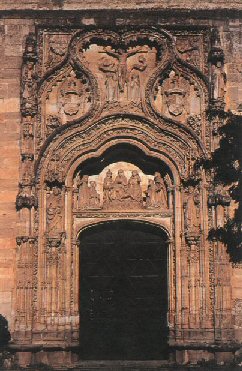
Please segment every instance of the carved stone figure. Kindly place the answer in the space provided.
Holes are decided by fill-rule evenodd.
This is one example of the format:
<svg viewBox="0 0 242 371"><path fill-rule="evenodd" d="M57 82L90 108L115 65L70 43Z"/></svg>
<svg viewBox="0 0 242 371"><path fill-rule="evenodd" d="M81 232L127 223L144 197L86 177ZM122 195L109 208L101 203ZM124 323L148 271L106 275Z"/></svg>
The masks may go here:
<svg viewBox="0 0 242 371"><path fill-rule="evenodd" d="M88 203L88 207L92 208L96 208L100 207L100 196L97 191L96 188L96 183L95 181L91 181L90 183L89 194Z"/></svg>
<svg viewBox="0 0 242 371"><path fill-rule="evenodd" d="M135 103L139 103L141 99L140 83L140 72L144 71L147 67L146 60L141 54L138 59L138 63L133 65L130 72L129 77L128 98L131 102Z"/></svg>
<svg viewBox="0 0 242 371"><path fill-rule="evenodd" d="M155 207L156 203L156 188L154 180L150 179L148 181L148 186L146 192L145 191L146 197L146 207L149 208Z"/></svg>
<svg viewBox="0 0 242 371"><path fill-rule="evenodd" d="M79 209L84 209L88 208L89 204L89 190L88 181L89 177L87 175L83 175L83 177L79 179L77 186L79 189L79 198L78 196L79 201L78 205Z"/></svg>
<svg viewBox="0 0 242 371"><path fill-rule="evenodd" d="M132 174L128 182L128 190L129 194L132 204L136 204L136 206L140 206L141 207L143 203L142 192L141 183L141 179L137 171L138 170L134 170L133 169Z"/></svg>
<svg viewBox="0 0 242 371"><path fill-rule="evenodd" d="M37 60L36 45L37 45L34 33L31 33L27 36L26 41L24 55L24 59L27 60L32 60L36 61Z"/></svg>
<svg viewBox="0 0 242 371"><path fill-rule="evenodd" d="M136 47L129 51L125 51L124 49L120 48L115 51L110 47L106 47L104 50L105 53L110 56L113 57L118 60L118 85L121 92L124 92L125 86L128 82L128 78L127 73L128 73L127 64L127 59L131 56L141 52L144 52L141 47Z"/></svg>
<svg viewBox="0 0 242 371"><path fill-rule="evenodd" d="M37 91L37 75L35 69L35 65L37 61L36 46L36 41L33 34L30 34L26 40L26 44L24 56L24 62L22 67L22 71L21 100L21 111L24 116L34 116L37 112L37 99L36 95Z"/></svg>
<svg viewBox="0 0 242 371"><path fill-rule="evenodd" d="M167 194L166 187L164 181L159 172L156 172L154 176L155 192L155 194L154 207L158 207L167 208Z"/></svg>
<svg viewBox="0 0 242 371"><path fill-rule="evenodd" d="M62 232L62 221L63 215L62 217L61 200L61 190L54 186L52 192L47 200L46 219L47 217L47 228L48 236L50 237L54 237L59 236L59 233Z"/></svg>
<svg viewBox="0 0 242 371"><path fill-rule="evenodd" d="M23 114L27 116L28 115L33 116L36 114L37 110L36 88L36 83L31 80L27 80L23 85L22 89L22 93L21 110Z"/></svg>
<svg viewBox="0 0 242 371"><path fill-rule="evenodd" d="M91 181L89 187L89 176L85 175L84 174L81 178L79 174L76 179L76 184L78 191L78 204L77 208L81 210L94 209L99 208L100 206L100 196L97 191L96 187L97 185L95 181Z"/></svg>
<svg viewBox="0 0 242 371"><path fill-rule="evenodd" d="M199 234L199 226L200 226L198 214L198 209L196 205L194 191L193 187L189 186L191 187L188 187L188 192L187 199L185 203L185 228L187 236L191 235L195 235Z"/></svg>
<svg viewBox="0 0 242 371"><path fill-rule="evenodd" d="M127 186L128 182L123 170L121 168L119 171L118 169L118 174L115 179L114 186L114 195L115 201L117 201L119 203L128 198Z"/></svg>
<svg viewBox="0 0 242 371"><path fill-rule="evenodd" d="M107 58L103 58L101 63L99 65L99 69L103 72L105 73L106 81L105 79L106 95L106 100L109 102L118 100L118 77L117 73L118 69L117 65L111 61Z"/></svg>
<svg viewBox="0 0 242 371"><path fill-rule="evenodd" d="M224 97L225 91L226 75L223 69L223 65L222 65L221 61L218 61L214 64L212 64L211 69L211 95L212 99L216 100L223 99Z"/></svg>
<svg viewBox="0 0 242 371"><path fill-rule="evenodd" d="M108 170L104 179L103 186L103 207L105 208L109 206L112 201L114 196L113 192L114 186L114 184L112 176L112 172L109 170Z"/></svg>
<svg viewBox="0 0 242 371"><path fill-rule="evenodd" d="M129 86L128 97L131 102L135 103L139 103L140 99L140 79L139 72L135 70L134 70L130 72L129 79Z"/></svg>

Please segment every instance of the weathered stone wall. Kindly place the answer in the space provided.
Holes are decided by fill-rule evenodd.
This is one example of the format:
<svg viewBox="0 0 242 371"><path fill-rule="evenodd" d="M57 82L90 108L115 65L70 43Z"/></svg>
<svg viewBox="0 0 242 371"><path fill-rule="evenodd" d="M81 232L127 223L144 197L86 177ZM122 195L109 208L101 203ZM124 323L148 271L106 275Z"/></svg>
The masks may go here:
<svg viewBox="0 0 242 371"><path fill-rule="evenodd" d="M241 0L233 1L213 0L208 2L186 1L168 1L164 2L152 1L136 1L135 4L129 1L123 1L120 7L120 1L111 2L107 1L86 1L81 3L77 1L63 1L59 0L47 1L38 0L26 1L15 1L9 0L0 2L1 17L0 22L1 57L0 62L0 121L1 125L0 148L1 159L0 166L0 313L7 317L12 329L12 319L14 315L15 262L16 244L16 238L23 229L21 225L21 214L17 214L15 206L16 197L18 190L20 159L20 83L22 58L26 36L30 32L34 31L35 25L44 23L60 25L61 22L68 24L74 19L82 25L109 25L125 25L134 24L165 25L170 24L207 25L217 27L220 33L222 46L225 52L225 66L227 77L227 89L226 98L227 108L237 112L242 101L242 20L239 15L235 18L236 13L230 13L222 9L233 10L242 10ZM236 305L235 315L236 319L242 306L242 275L240 267L236 267L234 271L233 286L233 299ZM80 12L69 13L69 21L64 11L87 10L103 9L105 7L110 10L131 9L138 9L133 13L114 12L108 13L92 12L84 13ZM175 18L171 12L164 15L162 8L166 12L170 8L181 9L201 9L201 13L195 13L177 12ZM204 16L204 9L219 9L220 18L213 12ZM145 12L145 9L159 9L155 12ZM54 13L46 10L59 10L63 11ZM27 12L15 12L26 9L30 10ZM38 13L33 12L38 9Z"/></svg>
<svg viewBox="0 0 242 371"><path fill-rule="evenodd" d="M1 56L0 61L0 121L1 125L0 148L0 154L1 158L0 167L0 267L0 313L5 316L11 325L12 313L12 305L14 298L15 274L15 260L16 238L19 226L19 220L16 211L15 204L19 178L20 151L19 144L20 122L20 79L23 49L25 36L32 30L33 21L25 19L0 19Z"/></svg>
<svg viewBox="0 0 242 371"><path fill-rule="evenodd" d="M112 1L106 0L89 0L85 1L73 0L24 0L22 1L6 0L0 4L0 10L24 10L28 9L33 10L55 10L59 9L68 10L80 10L113 9L117 10L124 9L168 9L202 9L200 10L209 9L236 9L234 10L242 9L242 5L240 0L216 0L206 1L186 0L166 0L162 1L154 0L140 0L136 1L122 0L124 1L116 0Z"/></svg>

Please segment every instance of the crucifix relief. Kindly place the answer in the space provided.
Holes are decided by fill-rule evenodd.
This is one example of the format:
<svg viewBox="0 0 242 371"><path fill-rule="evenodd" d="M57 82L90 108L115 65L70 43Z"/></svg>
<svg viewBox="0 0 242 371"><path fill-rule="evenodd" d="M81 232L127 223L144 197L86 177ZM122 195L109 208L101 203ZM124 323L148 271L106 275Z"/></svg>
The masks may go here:
<svg viewBox="0 0 242 371"><path fill-rule="evenodd" d="M101 58L99 65L99 70L105 74L105 78L106 98L107 102L116 102L122 100L131 102L135 104L139 104L141 100L141 86L140 75L147 67L147 62L145 56L140 53L148 53L148 50L143 47L136 47L126 51L124 48L120 48L115 51L110 47L106 47L103 51L99 52L107 55ZM128 59L133 56L135 56L139 54L138 58L132 64L128 63Z"/></svg>
<svg viewBox="0 0 242 371"><path fill-rule="evenodd" d="M122 39L118 34L117 38L113 37L112 40L107 39L104 43L100 38L91 38L87 41L83 42L78 45L79 56L79 60L81 64L91 71L97 80L100 91L100 96L102 103L104 109L116 111L119 109L137 112L142 111L142 106L144 102L144 91L147 80L157 66L157 62L162 59L163 52L161 41L150 39L149 36L144 35L137 39L135 37L131 40Z"/></svg>
<svg viewBox="0 0 242 371"><path fill-rule="evenodd" d="M129 83L129 74L134 70L144 71L147 66L146 61L144 57L137 59L139 60L139 64L133 65L130 70L128 69L127 62L128 58L139 53L147 53L147 50L141 47L136 47L126 51L122 48L117 49L117 51L115 51L110 47L106 47L102 53L104 53L116 59L117 61L116 66L117 80L118 84L118 88L121 93L123 93L125 89L125 85ZM104 72L106 72L102 65L100 65L100 69Z"/></svg>

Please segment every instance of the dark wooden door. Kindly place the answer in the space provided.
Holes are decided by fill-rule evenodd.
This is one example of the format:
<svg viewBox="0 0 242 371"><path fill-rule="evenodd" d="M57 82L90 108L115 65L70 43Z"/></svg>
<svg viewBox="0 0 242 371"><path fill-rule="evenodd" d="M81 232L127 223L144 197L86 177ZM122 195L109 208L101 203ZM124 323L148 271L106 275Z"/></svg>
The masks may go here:
<svg viewBox="0 0 242 371"><path fill-rule="evenodd" d="M80 345L82 358L93 359L156 359L165 358L167 347L167 245L164 234L160 229L140 223L128 221L107 223L93 227L83 232L81 236L80 255Z"/></svg>

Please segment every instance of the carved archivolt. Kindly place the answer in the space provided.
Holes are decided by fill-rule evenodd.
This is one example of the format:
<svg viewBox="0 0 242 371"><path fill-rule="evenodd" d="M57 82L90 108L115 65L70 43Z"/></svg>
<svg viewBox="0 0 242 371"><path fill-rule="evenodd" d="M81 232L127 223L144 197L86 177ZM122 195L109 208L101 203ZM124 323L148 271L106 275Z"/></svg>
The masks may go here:
<svg viewBox="0 0 242 371"><path fill-rule="evenodd" d="M51 331L58 330L62 337L57 342L73 344L79 340L79 283L78 236L83 228L95 223L118 219L130 219L157 224L166 231L170 238L169 263L169 314L171 337L176 341L175 327L188 328L211 327L212 310L211 281L212 264L208 267L206 262L212 259L212 251L207 248L206 233L214 211L207 210L207 184L210 180L201 169L195 174L194 165L197 160L209 156L213 143L210 124L206 115L209 97L217 108L221 106L224 79L223 60L216 60L214 51L210 56L210 66L207 61L208 47L208 31L187 31L137 28L128 30L122 29L112 32L108 30L46 29L40 27L37 32L27 37L22 71L21 106L22 119L21 138L21 173L19 191L16 203L20 216L27 226L18 240L17 295L19 306L17 310L16 331L23 329L26 322L34 334L32 340L41 343L44 331L46 343ZM210 67L212 78L212 92L208 90L207 72ZM133 148L128 160L125 155L126 148ZM192 178L195 184L182 186ZM26 300L28 295L33 299L32 304ZM24 282L25 274L29 278Z"/></svg>
<svg viewBox="0 0 242 371"><path fill-rule="evenodd" d="M146 153L150 153L155 150L163 160L173 164L172 166L178 170L182 178L186 178L189 175L196 157L205 155L203 148L194 137L190 136L190 144L187 140L188 136L180 132L179 136L169 130L167 126L163 127L163 122L158 125L142 117L128 116L111 116L92 124L92 126L85 125L81 131L78 125L68 129L60 135L55 136L52 140L51 145L45 150L45 157L41 156L37 164L36 171L37 179L39 179L41 167L43 169L42 176L46 177L47 182L55 179L64 182L64 180L61 174L67 174L69 167L82 156L88 156L87 152L103 151L109 147L113 146L118 143L132 143L142 149ZM47 172L48 176L43 174ZM58 166L59 170L55 170Z"/></svg>

